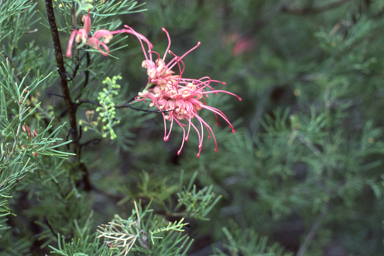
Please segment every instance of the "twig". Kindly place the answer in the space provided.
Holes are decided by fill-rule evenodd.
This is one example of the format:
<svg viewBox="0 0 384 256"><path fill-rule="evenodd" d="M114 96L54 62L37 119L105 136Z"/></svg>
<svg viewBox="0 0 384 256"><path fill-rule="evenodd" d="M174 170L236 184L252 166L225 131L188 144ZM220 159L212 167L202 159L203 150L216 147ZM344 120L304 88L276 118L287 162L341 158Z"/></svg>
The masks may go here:
<svg viewBox="0 0 384 256"><path fill-rule="evenodd" d="M131 104L127 103L133 100L130 100L125 103L120 105L116 105L113 107L118 108L130 108L139 111L150 113L163 113L172 111L174 110L162 110L164 111L148 110L144 109L136 108L130 105ZM102 105L98 102L93 100L83 99L79 99L78 101L77 99L76 107L77 107L82 104L87 103L89 103L97 106L101 106Z"/></svg>
<svg viewBox="0 0 384 256"><path fill-rule="evenodd" d="M57 96L55 97L65 98L63 96L55 93L48 92L47 94L50 95Z"/></svg>
<svg viewBox="0 0 384 256"><path fill-rule="evenodd" d="M256 33L263 28L269 23L278 15L282 13L292 14L299 15L315 14L329 10L338 7L347 2L352 0L339 0L329 4L320 7L304 8L291 8L286 6L284 2L291 2L289 1L283 1L283 3L273 10L268 13L253 25L247 34L251 34L252 35Z"/></svg>
<svg viewBox="0 0 384 256"><path fill-rule="evenodd" d="M96 145L100 143L101 141L101 139L99 138L95 138L97 139L92 139L85 142L81 144L80 143L80 147L84 147L87 146L92 143L94 145Z"/></svg>
<svg viewBox="0 0 384 256"><path fill-rule="evenodd" d="M72 134L74 132L73 129L74 128L70 128L66 137L65 141L68 141L70 134ZM70 146L69 145L71 144L67 144L67 147L68 151ZM73 139L73 142L77 141L77 137L74 141Z"/></svg>
<svg viewBox="0 0 384 256"><path fill-rule="evenodd" d="M136 95L130 99L125 103L123 104L127 104L134 100L138 95Z"/></svg>
<svg viewBox="0 0 384 256"><path fill-rule="evenodd" d="M88 54L88 52L85 52L80 58L76 57L76 64L74 69L71 75L70 73L66 72L61 72L58 67L58 72L61 78L66 80L68 82L72 81L76 76L77 74L77 72L80 66L80 63L84 56Z"/></svg>
<svg viewBox="0 0 384 256"><path fill-rule="evenodd" d="M163 111L157 110L159 111L153 110L149 110L137 108L131 106L130 104L126 103L127 104L119 105L115 106L115 108L123 108L127 107L135 110L144 112L149 113L164 113L174 111L173 109L171 110L161 110Z"/></svg>
<svg viewBox="0 0 384 256"><path fill-rule="evenodd" d="M88 85L90 72L89 72L88 68L91 62L90 56L88 52L85 53L87 53L86 55L87 59L86 57L87 62L85 72L84 70L85 78L85 79L83 84L79 91L77 96L75 98L76 101L81 97L86 86ZM83 57L82 55L81 60Z"/></svg>
<svg viewBox="0 0 384 256"><path fill-rule="evenodd" d="M301 143L302 142L305 145L310 149L311 149L313 153L317 156L319 156L321 153L319 149L310 141L306 139L303 135L299 134L298 133L297 137Z"/></svg>
<svg viewBox="0 0 384 256"><path fill-rule="evenodd" d="M56 237L57 235L57 234L54 230L52 226L50 224L47 218L45 217L47 216L44 216L44 220L46 223L46 224L49 228L53 236Z"/></svg>
<svg viewBox="0 0 384 256"><path fill-rule="evenodd" d="M66 108L65 110L62 111L62 113L60 113L59 118L63 118L67 113L68 112Z"/></svg>
<svg viewBox="0 0 384 256"><path fill-rule="evenodd" d="M336 8L351 0L339 0L334 2L328 4L328 5L321 6L309 8L292 8L284 6L281 10L282 13L288 13L290 14L301 15L316 14Z"/></svg>
<svg viewBox="0 0 384 256"><path fill-rule="evenodd" d="M83 126L79 125L79 135L78 140L79 142L82 136L82 127Z"/></svg>
<svg viewBox="0 0 384 256"><path fill-rule="evenodd" d="M84 190L87 191L91 191L93 188L92 184L91 184L89 172L85 164L84 163L80 163L79 165L79 169L83 172L83 177L82 181L84 184Z"/></svg>
<svg viewBox="0 0 384 256"><path fill-rule="evenodd" d="M316 234L321 225L322 222L325 216L325 214L324 213L320 213L317 217L307 235L303 243L296 254L296 256L303 256L309 247L310 244L312 240Z"/></svg>
<svg viewBox="0 0 384 256"><path fill-rule="evenodd" d="M87 86L89 79L89 75L90 73L88 69L84 71L85 75L85 80L83 85L83 89ZM87 56L86 54L87 60L87 68L88 68L91 62L90 56L88 52L87 51Z"/></svg>

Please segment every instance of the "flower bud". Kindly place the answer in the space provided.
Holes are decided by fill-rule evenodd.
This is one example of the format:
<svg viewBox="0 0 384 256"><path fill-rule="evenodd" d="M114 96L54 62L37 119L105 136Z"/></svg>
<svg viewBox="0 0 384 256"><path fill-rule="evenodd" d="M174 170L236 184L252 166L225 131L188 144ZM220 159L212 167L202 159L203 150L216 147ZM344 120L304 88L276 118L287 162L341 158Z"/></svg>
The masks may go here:
<svg viewBox="0 0 384 256"><path fill-rule="evenodd" d="M27 130L28 135L30 138L31 140L31 131L29 127L30 126L25 126Z"/></svg>

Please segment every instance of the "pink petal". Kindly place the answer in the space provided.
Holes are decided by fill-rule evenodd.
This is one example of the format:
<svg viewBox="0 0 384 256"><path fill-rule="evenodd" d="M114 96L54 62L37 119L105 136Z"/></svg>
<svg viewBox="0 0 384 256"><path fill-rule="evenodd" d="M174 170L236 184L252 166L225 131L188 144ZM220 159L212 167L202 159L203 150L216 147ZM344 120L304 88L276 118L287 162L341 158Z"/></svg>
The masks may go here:
<svg viewBox="0 0 384 256"><path fill-rule="evenodd" d="M109 43L113 36L113 35L110 31L103 29L99 29L101 30L96 31L93 37L98 38L96 39L100 39L104 37L104 38L103 42L107 44L108 43Z"/></svg>
<svg viewBox="0 0 384 256"><path fill-rule="evenodd" d="M71 57L72 54L71 49L73 44L74 38L78 31L77 30L73 30L75 31L72 31L68 44L67 51L66 50L66 55L68 58Z"/></svg>

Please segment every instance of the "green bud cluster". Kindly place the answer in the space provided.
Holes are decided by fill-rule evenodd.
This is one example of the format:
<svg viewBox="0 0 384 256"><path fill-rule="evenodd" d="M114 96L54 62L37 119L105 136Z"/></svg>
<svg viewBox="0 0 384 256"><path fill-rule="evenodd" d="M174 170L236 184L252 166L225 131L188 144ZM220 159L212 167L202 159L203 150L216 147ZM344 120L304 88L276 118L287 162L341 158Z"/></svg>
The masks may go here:
<svg viewBox="0 0 384 256"><path fill-rule="evenodd" d="M96 111L99 112L99 116L102 118L102 123L106 123L103 127L104 132L102 137L106 138L110 134L111 141L117 137L113 129L114 125L119 123L119 121L115 119L116 110L115 108L115 104L113 101L113 96L118 94L118 90L116 90L120 88L120 85L116 84L116 81L123 78L120 76L114 76L112 79L108 77L103 81L103 84L108 84L107 88L103 88L103 91L99 93L98 99L101 107L96 108Z"/></svg>

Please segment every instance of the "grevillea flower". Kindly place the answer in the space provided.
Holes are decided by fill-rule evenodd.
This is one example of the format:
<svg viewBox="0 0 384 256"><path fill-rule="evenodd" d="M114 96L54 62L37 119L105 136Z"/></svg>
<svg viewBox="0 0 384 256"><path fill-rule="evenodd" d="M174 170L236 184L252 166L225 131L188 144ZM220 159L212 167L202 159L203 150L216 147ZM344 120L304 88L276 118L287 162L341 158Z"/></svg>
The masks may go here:
<svg viewBox="0 0 384 256"><path fill-rule="evenodd" d="M93 36L89 37L90 30L91 26L90 11L88 11L88 14L82 16L82 20L84 24L84 27L80 29L72 31L69 41L67 50L66 55L67 57L71 57L72 53L72 47L74 38L78 44L79 43L82 42L81 46L82 45L86 44L92 47L97 50L99 50L101 54L105 56L109 56L109 50L106 44L109 43L113 36L113 32L103 29L96 31ZM101 46L103 47L105 51L102 50ZM101 41L99 40L105 38Z"/></svg>
<svg viewBox="0 0 384 256"><path fill-rule="evenodd" d="M248 36L244 37L240 36L237 32L233 32L235 33L228 34L223 37L223 44L225 45L229 45L233 44L232 53L233 56L238 56L245 53L249 52L253 50L255 46L255 40Z"/></svg>
<svg viewBox="0 0 384 256"><path fill-rule="evenodd" d="M230 92L222 90L215 90L210 84L213 82L225 85L225 82L214 80L207 76L199 79L183 78L182 75L185 69L183 58L189 53L199 46L200 42L194 47L181 56L176 55L170 51L171 41L169 34L164 28L162 30L166 33L168 40L168 46L162 58L159 53L152 51L153 46L144 36L138 33L128 26L126 26L124 32L135 35L139 40L144 53L145 59L142 63L142 67L147 68L148 79L148 83L145 90L139 93L135 100L142 101L147 99L151 99L150 107L156 106L159 110L163 111L164 127L164 140L168 141L174 121L183 129L183 139L178 154L180 154L185 142L188 140L191 127L197 132L199 139L199 151L196 157L200 157L204 136L204 127L207 131L208 139L212 136L216 144L215 152L217 152L217 142L211 126L199 116L198 111L202 109L206 109L211 111L215 114L218 126L218 120L217 115L221 116L228 124L234 134L235 130L223 112L216 108L207 105L204 99L204 95L207 99L211 93L216 94L220 92L226 93L234 96L241 100L241 98ZM167 63L165 62L168 53L174 57ZM195 118L199 121L200 127L198 127L191 121ZM172 70L176 65L178 69L178 75ZM167 121L170 121L169 131L167 133ZM152 59L152 54L156 55L156 60ZM147 44L148 50L146 50L143 41Z"/></svg>

